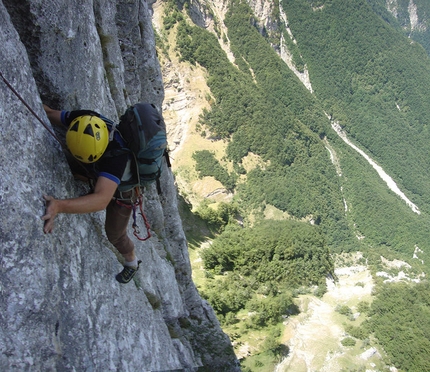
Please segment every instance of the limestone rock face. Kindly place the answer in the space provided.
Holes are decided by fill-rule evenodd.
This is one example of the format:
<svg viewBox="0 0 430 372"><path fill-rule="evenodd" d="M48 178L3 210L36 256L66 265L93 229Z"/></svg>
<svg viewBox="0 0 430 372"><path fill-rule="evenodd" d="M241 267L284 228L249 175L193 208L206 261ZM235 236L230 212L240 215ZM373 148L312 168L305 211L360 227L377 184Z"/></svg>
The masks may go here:
<svg viewBox="0 0 430 372"><path fill-rule="evenodd" d="M137 254L143 263L135 281L125 285L118 284L113 276L122 269L117 253L107 240L103 228L104 212L82 215L58 215L53 234L43 235L41 217L44 213L43 193L59 198L72 198L88 192L86 185L74 180L59 144L6 85L0 78L0 215L0 371L142 371L195 370L202 366L212 370L239 371L229 338L222 331L212 309L199 295L192 281L187 245L177 207L176 189L171 171L165 166L161 180L162 193L158 195L154 186L145 192L145 211L151 226L152 237L146 242L135 241ZM153 102L161 108L164 93L152 29L150 4L144 1L60 0L4 0L0 5L0 72L50 128L42 107L43 102L57 109L93 109L116 121L128 105L141 101Z"/></svg>

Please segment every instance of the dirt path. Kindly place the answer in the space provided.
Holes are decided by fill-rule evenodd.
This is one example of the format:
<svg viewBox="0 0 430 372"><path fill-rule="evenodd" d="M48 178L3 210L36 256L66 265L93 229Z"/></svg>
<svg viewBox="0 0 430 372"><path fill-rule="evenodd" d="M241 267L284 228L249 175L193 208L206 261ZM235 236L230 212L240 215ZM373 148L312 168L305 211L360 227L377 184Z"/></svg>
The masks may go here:
<svg viewBox="0 0 430 372"><path fill-rule="evenodd" d="M364 366L372 368L374 364L373 360L361 356L367 349L346 348L339 342L346 336L343 323L348 319L334 310L339 305L345 305L351 308L354 314L357 305L361 300L370 302L373 285L373 281L370 273L365 266L355 265L336 269L336 274L340 280L336 283L327 280L328 291L321 299L307 295L299 297L299 303L302 313L296 317L287 319L283 342L290 347L289 356L279 364L275 370L277 372L292 371L296 372L307 371L328 371L332 372L339 371L343 368ZM358 325L359 319L355 321Z"/></svg>

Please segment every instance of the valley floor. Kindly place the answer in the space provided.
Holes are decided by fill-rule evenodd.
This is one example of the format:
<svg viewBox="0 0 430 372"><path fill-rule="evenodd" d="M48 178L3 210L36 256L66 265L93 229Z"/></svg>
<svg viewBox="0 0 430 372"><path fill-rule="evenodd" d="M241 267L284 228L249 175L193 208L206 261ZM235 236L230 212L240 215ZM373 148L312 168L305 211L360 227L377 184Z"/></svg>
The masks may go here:
<svg viewBox="0 0 430 372"><path fill-rule="evenodd" d="M289 356L277 366L276 372L291 371L297 372L306 371L340 371L345 368L354 366L354 368L364 367L368 370L373 370L379 362L379 354L376 349L368 345L366 346L360 341L353 347L344 347L340 341L347 336L343 325L350 322L354 325L358 326L365 317L356 312L356 306L361 301L371 302L371 293L373 286L373 279L366 266L358 265L353 266L337 268L335 272L338 278L337 283L327 279L327 292L321 299L308 295L301 296L298 302L301 312L298 316L292 317L285 322L284 343L289 346L290 350ZM336 311L337 306L347 305L353 311L353 321Z"/></svg>

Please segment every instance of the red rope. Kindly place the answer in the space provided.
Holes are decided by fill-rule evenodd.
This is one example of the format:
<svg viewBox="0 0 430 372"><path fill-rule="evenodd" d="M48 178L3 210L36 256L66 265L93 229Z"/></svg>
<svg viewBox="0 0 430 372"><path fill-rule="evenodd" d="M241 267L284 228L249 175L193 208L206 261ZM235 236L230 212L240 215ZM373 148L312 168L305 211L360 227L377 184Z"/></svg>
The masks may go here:
<svg viewBox="0 0 430 372"><path fill-rule="evenodd" d="M135 229L134 234L136 237L136 238L142 241L144 241L150 238L151 236L150 229L150 225L143 211L142 195L140 195L139 198L139 204L140 213L144 221L145 226L147 231L147 236L146 238L142 238L138 236L138 232L137 234Z"/></svg>
<svg viewBox="0 0 430 372"><path fill-rule="evenodd" d="M127 204L123 203L117 199L116 198L116 203L123 207L134 210L133 211L133 224L132 226L134 231L133 233L136 238L141 241L145 241L149 239L151 236L150 229L150 225L148 221L146 216L143 211L143 196L141 195L139 190L137 190L138 196L137 201L132 204ZM141 237L140 236L140 232L139 227L137 223L136 212L137 206L139 206L140 213L139 213L142 217L147 231L147 235L145 238Z"/></svg>

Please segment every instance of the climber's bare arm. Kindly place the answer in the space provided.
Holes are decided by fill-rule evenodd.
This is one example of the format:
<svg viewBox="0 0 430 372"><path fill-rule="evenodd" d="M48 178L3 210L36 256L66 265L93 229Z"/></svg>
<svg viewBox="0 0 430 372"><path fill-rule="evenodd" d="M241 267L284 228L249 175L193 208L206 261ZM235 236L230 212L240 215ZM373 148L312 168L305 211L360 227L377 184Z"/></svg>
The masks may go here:
<svg viewBox="0 0 430 372"><path fill-rule="evenodd" d="M100 176L98 179L93 193L76 198L68 199L56 199L51 196L43 195L46 202L46 208L45 215L40 218L45 221L44 228L44 233L50 233L53 231L55 218L58 213L66 213L79 214L95 212L105 209L111 200L118 186L115 182L105 177Z"/></svg>

